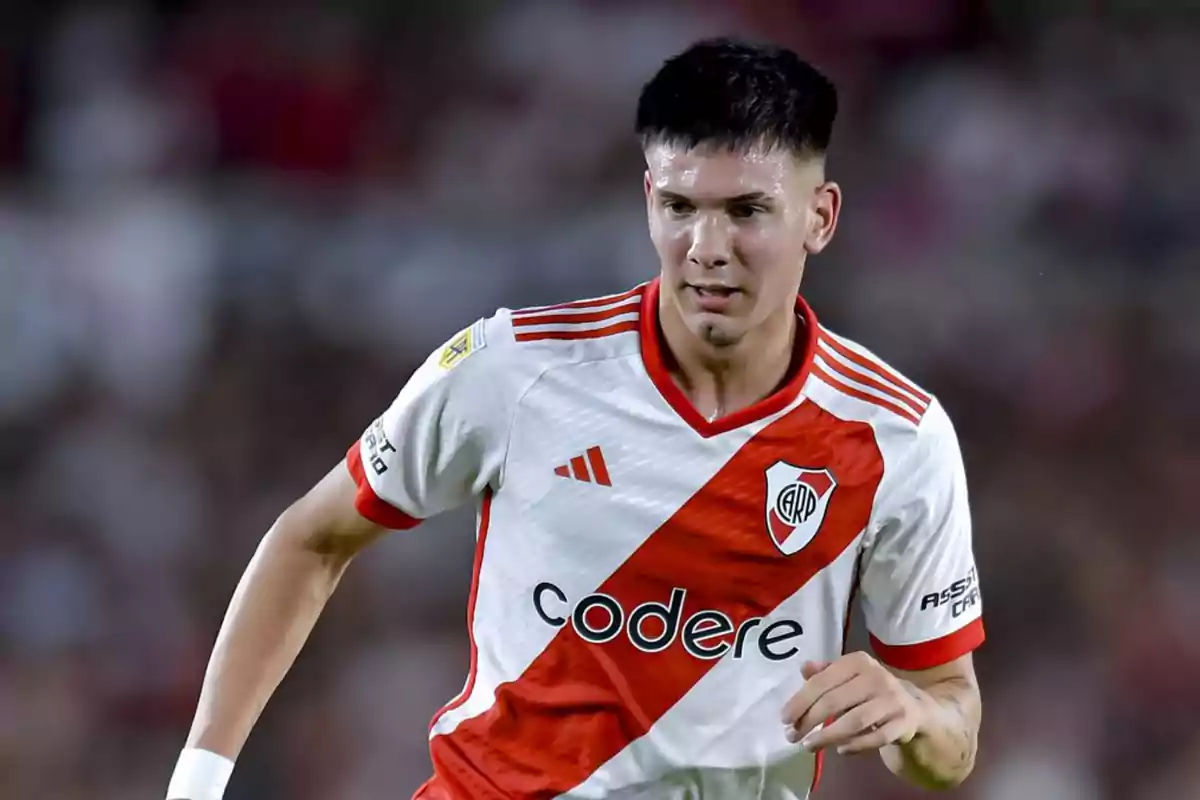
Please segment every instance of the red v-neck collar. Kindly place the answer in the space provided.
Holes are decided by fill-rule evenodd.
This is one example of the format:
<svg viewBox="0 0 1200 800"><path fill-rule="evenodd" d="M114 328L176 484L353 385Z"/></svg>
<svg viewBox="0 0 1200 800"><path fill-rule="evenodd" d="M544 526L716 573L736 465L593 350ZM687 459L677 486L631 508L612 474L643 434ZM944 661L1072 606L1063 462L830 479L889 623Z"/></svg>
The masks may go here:
<svg viewBox="0 0 1200 800"><path fill-rule="evenodd" d="M642 359L652 381L662 396L678 415L698 433L706 438L730 431L774 414L789 406L799 394L810 372L816 348L818 325L814 312L801 297L797 297L796 310L802 321L803 327L802 335L797 338L797 347L802 349L798 355L803 359L790 380L777 391L750 406L710 421L697 411L682 390L671 377L663 357L663 346L659 326L659 301L660 280L656 278L647 284L643 293L640 316L640 339Z"/></svg>

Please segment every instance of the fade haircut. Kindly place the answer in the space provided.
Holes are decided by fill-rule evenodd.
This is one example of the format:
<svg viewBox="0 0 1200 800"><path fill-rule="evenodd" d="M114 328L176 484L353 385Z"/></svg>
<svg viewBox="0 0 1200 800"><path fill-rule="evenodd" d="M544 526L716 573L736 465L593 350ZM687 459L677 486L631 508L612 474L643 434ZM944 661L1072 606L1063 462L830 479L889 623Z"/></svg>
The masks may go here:
<svg viewBox="0 0 1200 800"><path fill-rule="evenodd" d="M701 40L667 61L643 88L638 101L635 129L644 149L661 143L693 149L701 145L729 151L745 151L757 146L786 148L799 158L822 156L828 149L837 108L837 92L831 81L790 49L723 38Z"/></svg>

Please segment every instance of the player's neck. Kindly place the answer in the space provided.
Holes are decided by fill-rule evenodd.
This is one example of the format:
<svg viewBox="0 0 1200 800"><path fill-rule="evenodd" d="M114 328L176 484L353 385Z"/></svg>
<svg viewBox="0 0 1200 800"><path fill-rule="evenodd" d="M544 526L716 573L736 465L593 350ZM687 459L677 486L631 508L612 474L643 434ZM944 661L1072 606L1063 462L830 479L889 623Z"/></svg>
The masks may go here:
<svg viewBox="0 0 1200 800"><path fill-rule="evenodd" d="M668 312L660 315L660 327L665 343L667 365L672 377L698 412L710 421L750 406L776 392L790 375L794 359L795 344L799 323L795 314L787 308L746 334L735 346L719 348L710 345L686 327L682 319Z"/></svg>

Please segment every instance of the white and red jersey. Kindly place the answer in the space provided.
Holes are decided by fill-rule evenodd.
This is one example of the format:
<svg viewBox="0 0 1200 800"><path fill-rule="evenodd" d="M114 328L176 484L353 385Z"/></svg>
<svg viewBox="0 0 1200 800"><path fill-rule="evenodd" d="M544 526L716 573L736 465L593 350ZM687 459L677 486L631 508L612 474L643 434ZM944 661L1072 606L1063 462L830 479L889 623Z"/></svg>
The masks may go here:
<svg viewBox="0 0 1200 800"><path fill-rule="evenodd" d="M820 326L809 306L798 300L803 364L786 387L751 407L709 422L694 409L664 367L657 325L658 283L652 282L622 294L556 306L498 313L464 330L428 359L348 454L361 514L391 528L411 528L421 519L473 500L478 504L477 544L469 611L471 666L464 690L431 722L430 739L435 775L418 796L459 800L502 798L806 798L818 775L819 760L786 740L780 709L803 684L802 662L841 656L851 601L858 591L876 656L897 668L919 671L973 651L984 639L963 465L952 424L938 402L866 350Z"/></svg>

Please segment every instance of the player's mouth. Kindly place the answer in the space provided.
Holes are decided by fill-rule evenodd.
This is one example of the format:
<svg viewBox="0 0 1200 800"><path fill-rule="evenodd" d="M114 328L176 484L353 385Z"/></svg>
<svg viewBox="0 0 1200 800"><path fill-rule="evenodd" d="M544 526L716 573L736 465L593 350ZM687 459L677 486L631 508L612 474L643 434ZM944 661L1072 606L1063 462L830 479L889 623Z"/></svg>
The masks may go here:
<svg viewBox="0 0 1200 800"><path fill-rule="evenodd" d="M716 284L688 284L688 290L700 311L720 312L728 309L735 299L741 294L741 290L734 287Z"/></svg>

